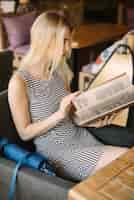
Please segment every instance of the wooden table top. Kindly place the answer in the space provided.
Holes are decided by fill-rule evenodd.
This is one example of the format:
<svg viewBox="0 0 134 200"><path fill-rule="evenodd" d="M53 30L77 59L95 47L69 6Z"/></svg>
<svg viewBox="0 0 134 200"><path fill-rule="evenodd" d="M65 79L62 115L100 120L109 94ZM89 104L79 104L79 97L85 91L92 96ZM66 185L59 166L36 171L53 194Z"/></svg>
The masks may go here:
<svg viewBox="0 0 134 200"><path fill-rule="evenodd" d="M76 29L74 32L73 37L72 48L76 49L86 47L92 47L96 45L100 44L104 42L107 42L112 41L118 39L126 33L127 33L128 29L126 25L110 24L101 24L103 23L95 24L91 24L85 23L87 24L83 24L76 28Z"/></svg>
<svg viewBox="0 0 134 200"><path fill-rule="evenodd" d="M105 167L97 172L96 173L96 174L86 179L72 188L69 192L68 196L68 200L134 200L134 148L131 149L126 152L128 153L126 153L117 159L115 160Z"/></svg>

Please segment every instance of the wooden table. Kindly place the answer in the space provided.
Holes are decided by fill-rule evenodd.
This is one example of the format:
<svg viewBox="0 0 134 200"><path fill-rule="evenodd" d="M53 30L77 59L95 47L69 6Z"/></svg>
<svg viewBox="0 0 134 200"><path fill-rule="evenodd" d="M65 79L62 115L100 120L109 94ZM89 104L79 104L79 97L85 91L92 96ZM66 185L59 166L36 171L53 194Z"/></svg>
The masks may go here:
<svg viewBox="0 0 134 200"><path fill-rule="evenodd" d="M88 178L75 186L69 192L68 196L68 200L134 200L134 148L132 148L126 153L99 171L94 175Z"/></svg>
<svg viewBox="0 0 134 200"><path fill-rule="evenodd" d="M80 48L84 48L89 46L91 47L101 43L106 42L111 40L112 41L117 39L126 33L128 29L127 30L127 26L123 25L113 24L101 24L103 23L95 24L90 24L86 23L88 24L83 24L76 28L74 32L73 37L72 48L76 49Z"/></svg>
<svg viewBox="0 0 134 200"><path fill-rule="evenodd" d="M103 45L106 44L108 45L109 43L119 39L120 38L128 31L127 26L123 25L113 24L100 24L102 23L96 24L91 24L85 23L87 24L83 24L76 28L75 32L74 32L73 36L72 49L73 47L72 56L72 63L73 69L75 76L75 89L79 88L78 87L78 78L79 72L82 66L89 63L91 58L95 51Z"/></svg>

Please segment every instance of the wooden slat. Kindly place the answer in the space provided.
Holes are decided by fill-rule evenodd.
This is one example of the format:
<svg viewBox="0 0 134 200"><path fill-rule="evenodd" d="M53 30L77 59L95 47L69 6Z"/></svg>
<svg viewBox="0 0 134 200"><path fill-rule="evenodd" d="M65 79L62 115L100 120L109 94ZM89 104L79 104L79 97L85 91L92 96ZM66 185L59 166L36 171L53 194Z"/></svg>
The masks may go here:
<svg viewBox="0 0 134 200"><path fill-rule="evenodd" d="M97 193L97 192L90 190L88 186L88 188L82 187L80 188L78 188L80 189L76 191L74 190L70 190L69 195L69 200L106 200L108 199L104 197L102 193L102 195Z"/></svg>
<svg viewBox="0 0 134 200"><path fill-rule="evenodd" d="M105 187L101 189L100 193L102 196L102 193L105 197L106 198L113 200L134 200L134 189L133 189L129 187L125 184L118 178L116 178L116 179L110 182L106 185L105 186Z"/></svg>
<svg viewBox="0 0 134 200"><path fill-rule="evenodd" d="M124 172L119 175L118 178L120 178L121 181L129 187L131 187L134 191L134 166L133 166L129 168Z"/></svg>

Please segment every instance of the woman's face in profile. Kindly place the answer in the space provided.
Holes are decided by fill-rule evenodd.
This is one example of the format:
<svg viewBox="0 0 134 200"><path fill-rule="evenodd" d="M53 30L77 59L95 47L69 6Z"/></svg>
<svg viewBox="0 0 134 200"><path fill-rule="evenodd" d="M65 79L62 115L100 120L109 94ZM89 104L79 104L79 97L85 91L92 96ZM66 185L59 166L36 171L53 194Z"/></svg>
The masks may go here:
<svg viewBox="0 0 134 200"><path fill-rule="evenodd" d="M69 54L71 46L72 39L72 35L70 30L66 28L64 36L64 43L63 56L65 56Z"/></svg>

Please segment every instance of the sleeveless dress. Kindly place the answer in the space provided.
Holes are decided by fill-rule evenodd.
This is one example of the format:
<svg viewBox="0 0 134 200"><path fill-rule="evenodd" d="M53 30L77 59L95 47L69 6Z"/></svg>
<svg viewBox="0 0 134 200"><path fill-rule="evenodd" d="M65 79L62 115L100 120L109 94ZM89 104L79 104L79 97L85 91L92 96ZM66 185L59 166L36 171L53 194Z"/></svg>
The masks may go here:
<svg viewBox="0 0 134 200"><path fill-rule="evenodd" d="M93 173L93 171L97 163L104 151L104 145L97 140L86 128L79 127L75 125L71 119L68 116L67 118L58 123L55 127L51 129L42 135L35 138L34 141L36 148L37 152L43 154L48 157L49 161L52 163L55 168L58 175L72 180L78 181L82 180ZM27 92L29 104L29 110L32 123L40 121L50 116L58 110L60 105L61 99L69 93L64 87L64 83L62 79L58 75L56 72L50 80L40 80L33 78L31 74L27 71L23 69L19 69L17 72L26 83L27 88Z"/></svg>

